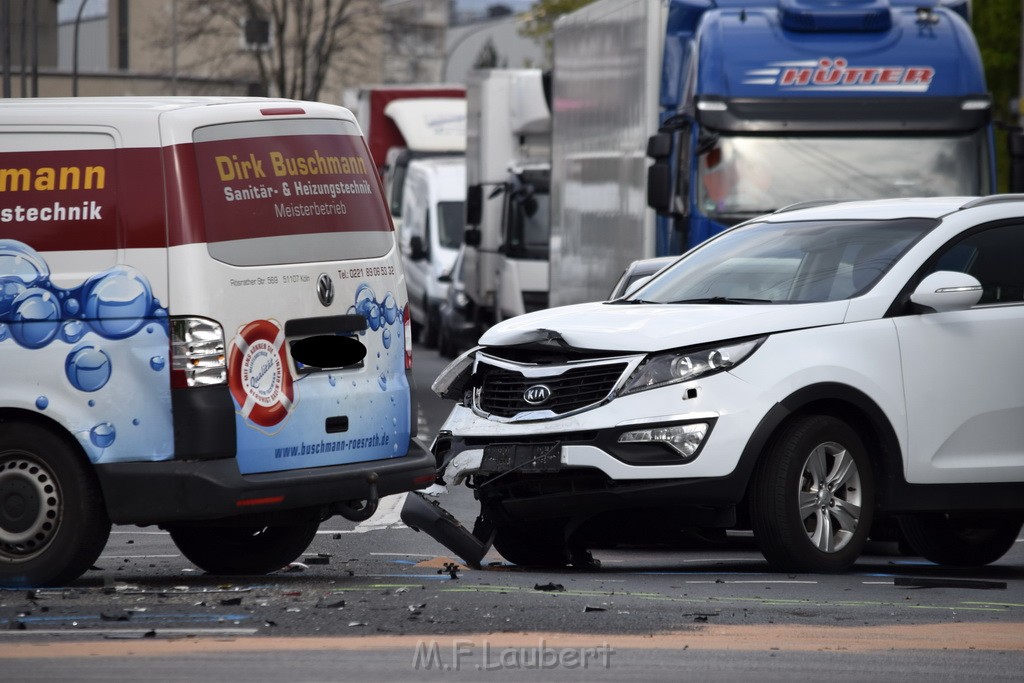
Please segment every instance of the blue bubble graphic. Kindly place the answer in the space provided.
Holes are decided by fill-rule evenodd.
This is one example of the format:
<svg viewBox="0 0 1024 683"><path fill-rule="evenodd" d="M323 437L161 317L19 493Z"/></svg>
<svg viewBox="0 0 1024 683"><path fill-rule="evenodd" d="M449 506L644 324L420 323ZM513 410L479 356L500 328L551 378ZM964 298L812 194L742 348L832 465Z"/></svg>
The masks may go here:
<svg viewBox="0 0 1024 683"><path fill-rule="evenodd" d="M77 315L80 311L80 305L79 301L75 298L68 298L63 304L65 313L68 315L73 316Z"/></svg>
<svg viewBox="0 0 1024 683"><path fill-rule="evenodd" d="M380 386L381 390L386 391L387 387L387 379L385 374L381 373L378 378L378 385Z"/></svg>
<svg viewBox="0 0 1024 683"><path fill-rule="evenodd" d="M140 420L138 418L134 418L132 421L132 425L134 426L138 426L140 424Z"/></svg>
<svg viewBox="0 0 1024 683"><path fill-rule="evenodd" d="M95 407L96 403L95 400L90 399L87 403L89 407Z"/></svg>
<svg viewBox="0 0 1024 683"><path fill-rule="evenodd" d="M108 422L102 422L93 427L90 433L90 439L93 444L100 448L106 448L110 446L114 443L116 436L116 431L113 425Z"/></svg>
<svg viewBox="0 0 1024 683"><path fill-rule="evenodd" d="M43 284L49 277L49 270L45 261L34 249L19 241L7 239L1 239L0 244L0 283L19 282L27 287Z"/></svg>
<svg viewBox="0 0 1024 683"><path fill-rule="evenodd" d="M382 334L382 341L385 349L389 349L391 345L392 341L392 337L391 333L389 329L385 328ZM378 352L378 357L380 355Z"/></svg>
<svg viewBox="0 0 1024 683"><path fill-rule="evenodd" d="M332 387L336 386L336 380L333 375L328 375L328 380L330 384Z"/></svg>
<svg viewBox="0 0 1024 683"><path fill-rule="evenodd" d="M26 289L14 302L11 326L11 334L18 343L27 348L35 349L44 347L57 336L60 324L60 313L58 301L50 292L40 288Z"/></svg>
<svg viewBox="0 0 1024 683"><path fill-rule="evenodd" d="M400 316L395 299L389 291L386 295L382 304L385 319L388 324L393 324Z"/></svg>
<svg viewBox="0 0 1024 683"><path fill-rule="evenodd" d="M109 357L105 352L90 345L83 345L74 349L68 356L65 362L66 375L73 386L81 391L90 392L96 391L104 386L111 376L111 362Z"/></svg>
<svg viewBox="0 0 1024 683"><path fill-rule="evenodd" d="M158 355L150 358L149 364L152 369L156 371L162 371L166 365L166 361L164 357Z"/></svg>
<svg viewBox="0 0 1024 683"><path fill-rule="evenodd" d="M61 327L61 338L68 343L78 343L87 331L83 322L79 320L68 320Z"/></svg>
<svg viewBox="0 0 1024 683"><path fill-rule="evenodd" d="M9 318L14 308L14 301L27 289L22 283L15 281L10 281L6 282L0 281L0 318Z"/></svg>
<svg viewBox="0 0 1024 683"><path fill-rule="evenodd" d="M6 340L9 336L9 328L7 324L0 322L0 342Z"/></svg>
<svg viewBox="0 0 1024 683"><path fill-rule="evenodd" d="M111 339L124 339L136 333L145 323L145 318L151 314L153 306L153 296L148 283L143 275L134 269L121 266L92 277L83 285L84 297L84 314L93 330L102 336Z"/></svg>
<svg viewBox="0 0 1024 683"><path fill-rule="evenodd" d="M47 397L42 395L36 398L35 404L38 410L44 410L49 406L49 401Z"/></svg>
<svg viewBox="0 0 1024 683"><path fill-rule="evenodd" d="M382 326L382 321L380 312L381 310L379 304L374 303L369 306L367 311L364 314L367 319L368 324L371 330L376 331Z"/></svg>

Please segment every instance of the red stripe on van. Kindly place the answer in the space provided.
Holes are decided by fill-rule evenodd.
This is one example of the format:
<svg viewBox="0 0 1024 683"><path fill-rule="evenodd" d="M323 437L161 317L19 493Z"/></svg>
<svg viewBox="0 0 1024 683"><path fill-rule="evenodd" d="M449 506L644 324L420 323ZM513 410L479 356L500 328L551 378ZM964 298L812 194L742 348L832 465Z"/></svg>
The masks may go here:
<svg viewBox="0 0 1024 683"><path fill-rule="evenodd" d="M250 138L163 147L0 153L0 239L16 239L39 251L150 248L261 237L371 230L394 231L379 180L364 141L356 136L317 135Z"/></svg>

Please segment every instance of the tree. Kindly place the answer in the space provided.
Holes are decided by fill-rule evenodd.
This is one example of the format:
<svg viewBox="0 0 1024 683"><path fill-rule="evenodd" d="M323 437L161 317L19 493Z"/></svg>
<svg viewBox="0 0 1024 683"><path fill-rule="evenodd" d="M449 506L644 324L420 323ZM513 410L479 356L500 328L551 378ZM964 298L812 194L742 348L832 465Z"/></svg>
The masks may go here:
<svg viewBox="0 0 1024 683"><path fill-rule="evenodd" d="M555 21L561 16L572 12L594 1L595 0L538 0L532 6L519 30L520 35L539 41L543 41L549 62L551 61L552 41Z"/></svg>
<svg viewBox="0 0 1024 683"><path fill-rule="evenodd" d="M372 0L184 0L178 11L177 40L182 47L179 51L190 64L182 64L183 70L227 76L249 77L257 82L262 93L298 99L317 100L326 84L335 82L340 86L349 80L347 74L373 65L380 57L367 47L367 37L378 35L380 27L379 3ZM265 46L244 45L242 35L246 22L253 20L266 22L269 40Z"/></svg>
<svg viewBox="0 0 1024 683"><path fill-rule="evenodd" d="M973 3L972 24L981 52L986 74L986 81L993 98L993 114L997 123L1012 126L1018 125L1019 105L1017 111L1011 110L1011 101L1016 98L1018 102L1024 95L1021 91L1021 71L1022 9L1020 0L986 0ZM997 130L997 167L998 191L1003 192L1008 190L1009 168L1008 144L1006 129L1001 125Z"/></svg>

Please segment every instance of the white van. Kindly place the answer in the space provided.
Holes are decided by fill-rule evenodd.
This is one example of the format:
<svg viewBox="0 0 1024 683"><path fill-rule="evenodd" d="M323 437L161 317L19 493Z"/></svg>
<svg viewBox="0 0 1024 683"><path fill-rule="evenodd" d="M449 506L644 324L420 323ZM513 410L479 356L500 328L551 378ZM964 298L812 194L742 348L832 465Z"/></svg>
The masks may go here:
<svg viewBox="0 0 1024 683"><path fill-rule="evenodd" d="M80 98L7 100L0 103L0 460L0 585L60 585L88 570L104 546L112 523L154 525L167 529L185 556L210 573L263 573L287 565L306 549L321 521L335 514L358 520L372 513L380 496L419 488L433 480L433 457L414 444L410 392L411 345L404 273L378 178L353 115L343 108L318 103L254 98Z"/></svg>
<svg viewBox="0 0 1024 683"><path fill-rule="evenodd" d="M448 293L448 278L464 236L465 228L465 160L461 157L442 157L410 161L407 169L403 202L403 221L400 230L411 312L413 335L426 346L433 347L438 343L440 324L440 308Z"/></svg>

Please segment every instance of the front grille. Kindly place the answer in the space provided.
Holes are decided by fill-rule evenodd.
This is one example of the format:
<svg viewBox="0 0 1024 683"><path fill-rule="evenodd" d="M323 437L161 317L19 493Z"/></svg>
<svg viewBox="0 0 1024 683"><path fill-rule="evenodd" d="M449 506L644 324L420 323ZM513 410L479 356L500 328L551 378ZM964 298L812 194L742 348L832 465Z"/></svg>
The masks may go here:
<svg viewBox="0 0 1024 683"><path fill-rule="evenodd" d="M484 376L479 395L479 406L485 412L501 417L513 417L522 412L548 410L559 415L571 412L602 401L610 392L626 368L626 363L588 365L571 369L559 375L549 377L527 378L518 372L494 366L483 366ZM528 388L543 385L550 389L550 398L536 406L527 402L524 395Z"/></svg>

